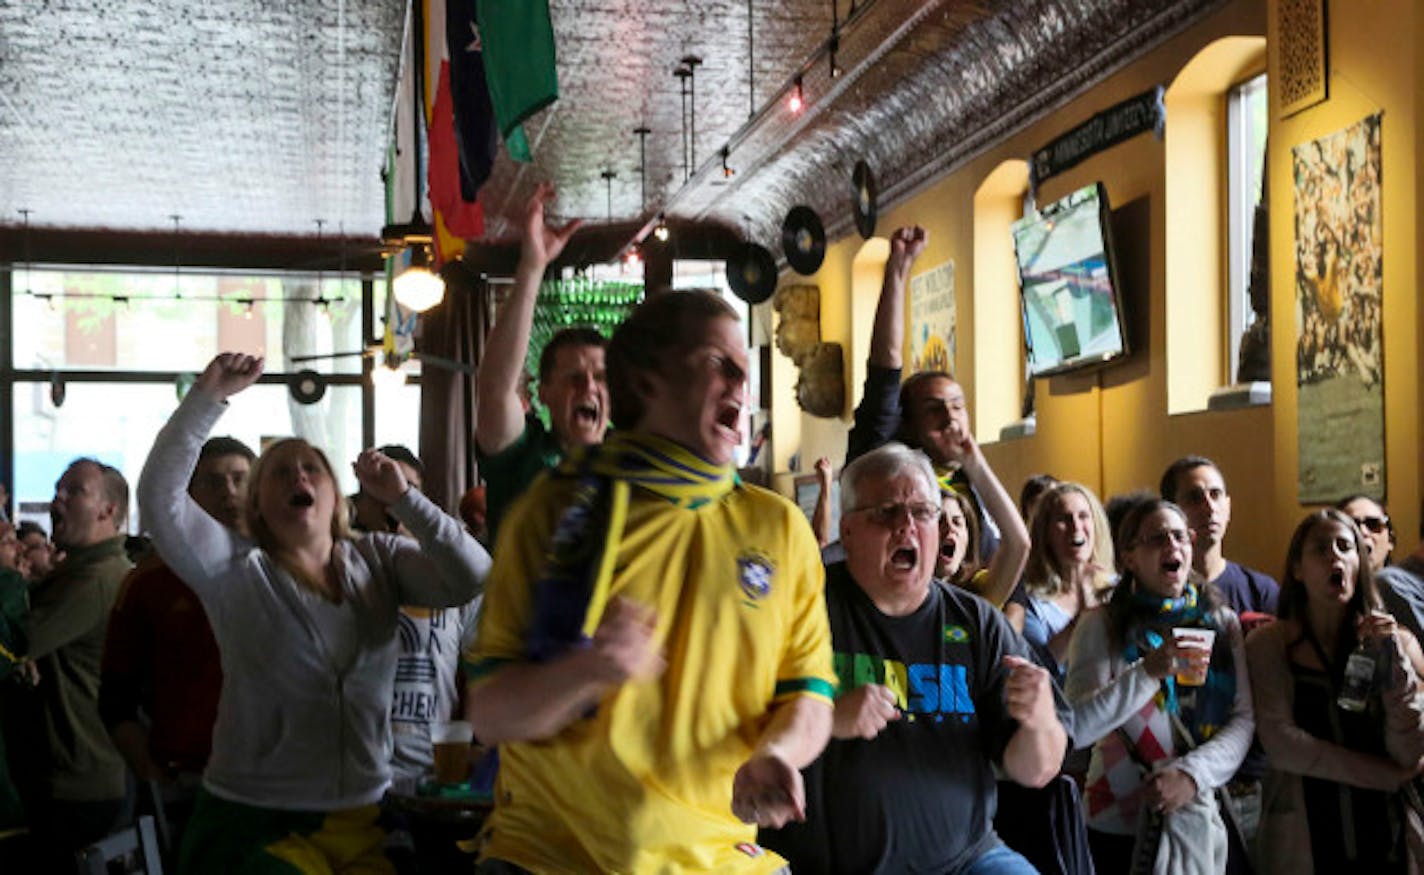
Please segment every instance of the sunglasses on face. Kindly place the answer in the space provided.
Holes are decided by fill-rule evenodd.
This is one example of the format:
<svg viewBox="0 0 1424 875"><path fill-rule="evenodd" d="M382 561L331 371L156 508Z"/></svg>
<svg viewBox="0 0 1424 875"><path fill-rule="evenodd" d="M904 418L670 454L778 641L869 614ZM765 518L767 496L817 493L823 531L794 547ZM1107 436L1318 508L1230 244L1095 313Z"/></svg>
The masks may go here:
<svg viewBox="0 0 1424 875"><path fill-rule="evenodd" d="M934 523L939 519L942 509L937 505L921 502L901 502L854 508L851 512L865 512L869 520L879 526L889 527L895 524L908 513L914 522L922 524Z"/></svg>
<svg viewBox="0 0 1424 875"><path fill-rule="evenodd" d="M1373 534L1380 534L1385 532L1388 528L1389 520L1388 516L1365 516L1352 518L1360 528Z"/></svg>

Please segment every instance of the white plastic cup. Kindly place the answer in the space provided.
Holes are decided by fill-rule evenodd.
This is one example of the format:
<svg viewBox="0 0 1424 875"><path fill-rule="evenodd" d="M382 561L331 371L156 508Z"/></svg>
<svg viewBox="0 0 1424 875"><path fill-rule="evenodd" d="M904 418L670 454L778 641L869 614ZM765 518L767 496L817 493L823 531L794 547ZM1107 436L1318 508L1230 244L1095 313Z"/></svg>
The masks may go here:
<svg viewBox="0 0 1424 875"><path fill-rule="evenodd" d="M1177 628L1172 629L1175 642L1181 648L1198 648L1210 653L1214 644L1215 630L1198 628ZM1208 667L1204 665L1197 669L1183 660L1178 663L1176 674L1176 683L1185 686L1199 686L1205 684Z"/></svg>
<svg viewBox="0 0 1424 875"><path fill-rule="evenodd" d="M434 753L434 767L436 780L443 784L462 784L468 777L470 758L469 753L473 739L473 728L468 721L451 721L433 724L431 728L431 737Z"/></svg>

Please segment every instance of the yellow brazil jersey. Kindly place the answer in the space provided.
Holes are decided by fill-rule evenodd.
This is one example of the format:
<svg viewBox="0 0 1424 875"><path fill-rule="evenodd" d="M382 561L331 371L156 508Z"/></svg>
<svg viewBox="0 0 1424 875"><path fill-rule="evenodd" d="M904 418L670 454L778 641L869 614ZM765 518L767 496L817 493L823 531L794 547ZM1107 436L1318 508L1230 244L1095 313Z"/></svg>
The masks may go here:
<svg viewBox="0 0 1424 875"><path fill-rule="evenodd" d="M667 658L667 670L656 680L627 683L604 698L595 711L547 741L502 744L495 810L488 820L483 854L539 872L771 872L785 864L778 856L755 845L755 828L737 820L730 810L734 771L751 755L775 702L813 695L830 704L835 682L819 552L808 523L795 506L765 489L740 485L723 498L695 510L681 509L642 489L633 490L609 592L656 608L656 640ZM475 649L468 655L473 677L486 676L504 662L525 659L533 582L540 577L551 532L572 490L572 482L544 476L512 510L500 532Z"/></svg>

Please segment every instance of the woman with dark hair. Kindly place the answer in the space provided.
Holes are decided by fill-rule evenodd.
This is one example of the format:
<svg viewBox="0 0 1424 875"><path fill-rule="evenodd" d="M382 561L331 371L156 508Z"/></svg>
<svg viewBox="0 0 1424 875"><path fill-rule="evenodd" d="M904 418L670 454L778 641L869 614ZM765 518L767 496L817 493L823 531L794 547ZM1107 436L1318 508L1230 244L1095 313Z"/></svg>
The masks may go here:
<svg viewBox="0 0 1424 875"><path fill-rule="evenodd" d="M996 525L999 533L999 545L987 563L981 557L981 531L974 495L967 487L949 487L941 480L940 551L936 558L936 576L968 590L1002 608L1014 589L1030 549L1029 534L1012 501L971 435L963 434L953 450L968 481L978 493L989 519Z"/></svg>
<svg viewBox="0 0 1424 875"><path fill-rule="evenodd" d="M1367 495L1356 493L1342 498L1334 504L1334 508L1340 511L1355 522L1364 537L1364 543L1367 548L1370 571L1376 574L1383 568L1390 564L1392 551L1397 544L1397 537L1393 523L1383 504Z"/></svg>
<svg viewBox="0 0 1424 875"><path fill-rule="evenodd" d="M376 806L390 781L390 704L398 651L398 606L447 607L465 604L480 592L490 557L461 526L409 485L396 462L375 451L364 451L353 465L357 480L416 536L415 540L382 532L352 537L334 471L325 454L302 439L284 439L266 450L251 468L242 536L228 529L202 511L185 491L202 443L232 396L255 382L262 372L262 359L231 353L214 358L161 432L144 467L138 490L145 523L160 554L197 595L208 615L222 657L223 681L210 758L179 858L178 871L210 873L268 871L287 866L301 872L388 871Z"/></svg>
<svg viewBox="0 0 1424 875"><path fill-rule="evenodd" d="M1418 695L1418 679L1424 660L1417 640L1382 610L1361 532L1349 517L1331 508L1310 514L1298 526L1290 542L1281 589L1279 621L1252 633L1247 650L1258 715L1260 736L1271 765L1264 782L1257 860L1262 871L1287 873L1340 872L1364 864L1363 873L1416 873L1424 863L1418 853L1424 838L1413 780L1424 765L1424 715Z"/></svg>
<svg viewBox="0 0 1424 875"><path fill-rule="evenodd" d="M1113 542L1104 512L1096 496L1087 487L1071 482L1060 482L1042 495L1031 522L1031 544L1021 586L1004 610L1010 624L1026 638L1046 667L1062 680L1062 667L1075 626L1084 613L1104 603L1115 582L1112 573Z"/></svg>
<svg viewBox="0 0 1424 875"><path fill-rule="evenodd" d="M1087 613L1073 637L1065 693L1074 705L1075 741L1080 747L1094 743L1084 791L1093 857L1099 873L1131 872L1133 857L1154 861L1153 872L1221 873L1226 867L1227 835L1213 793L1233 777L1250 747L1254 725L1240 622L1210 585L1202 583L1192 572L1192 542L1184 512L1172 503L1155 498L1133 506L1125 516L1116 540L1120 579L1106 609ZM1188 637L1211 638L1210 648L1186 645Z"/></svg>

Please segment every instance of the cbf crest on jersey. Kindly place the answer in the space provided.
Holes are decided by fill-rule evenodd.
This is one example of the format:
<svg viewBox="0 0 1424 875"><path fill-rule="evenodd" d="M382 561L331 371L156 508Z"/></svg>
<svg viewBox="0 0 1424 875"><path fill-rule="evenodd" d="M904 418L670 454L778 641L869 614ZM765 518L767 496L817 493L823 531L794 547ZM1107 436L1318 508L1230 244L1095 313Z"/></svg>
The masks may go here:
<svg viewBox="0 0 1424 875"><path fill-rule="evenodd" d="M744 595L754 602L766 597L772 591L775 566L766 555L755 551L746 551L739 555L737 559L739 585Z"/></svg>

